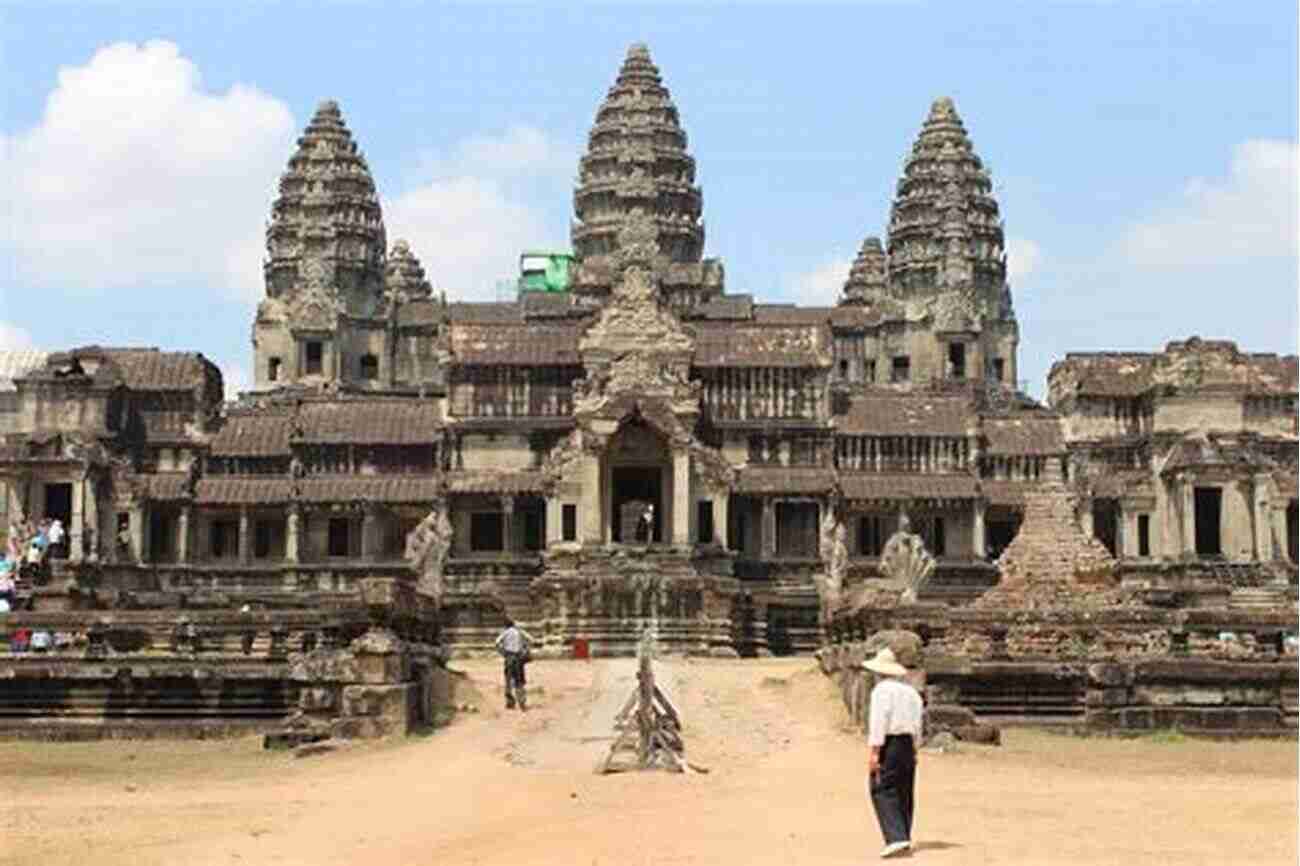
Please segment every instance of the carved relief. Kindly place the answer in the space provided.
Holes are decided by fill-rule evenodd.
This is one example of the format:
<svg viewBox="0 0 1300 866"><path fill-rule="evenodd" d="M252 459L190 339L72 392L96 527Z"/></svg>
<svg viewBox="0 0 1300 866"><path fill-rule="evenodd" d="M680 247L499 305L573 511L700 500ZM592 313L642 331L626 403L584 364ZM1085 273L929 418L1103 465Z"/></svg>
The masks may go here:
<svg viewBox="0 0 1300 866"><path fill-rule="evenodd" d="M439 503L406 538L405 559L417 575L417 592L440 600L444 593L444 568L452 543L453 530L445 504Z"/></svg>
<svg viewBox="0 0 1300 866"><path fill-rule="evenodd" d="M903 587L902 601L914 603L920 591L928 581L934 570L936 564L932 555L925 548L923 538L910 531L910 521L906 514L900 514L898 529L886 543L881 556L879 567L881 575Z"/></svg>

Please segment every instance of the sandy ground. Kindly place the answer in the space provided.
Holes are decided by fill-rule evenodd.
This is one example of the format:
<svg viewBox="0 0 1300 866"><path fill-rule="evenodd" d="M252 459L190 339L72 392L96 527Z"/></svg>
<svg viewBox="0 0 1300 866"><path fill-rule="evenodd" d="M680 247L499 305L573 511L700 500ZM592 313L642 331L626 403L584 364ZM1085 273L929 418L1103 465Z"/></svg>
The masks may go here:
<svg viewBox="0 0 1300 866"><path fill-rule="evenodd" d="M658 677L683 712L689 759L709 768L708 774L631 773L597 777L591 771L612 740L611 720L632 687L632 661L539 662L529 667L532 702L528 714L502 711L497 662L458 662L481 688L480 709L427 736L302 759L260 750L260 741L62 744L0 743L0 864L119 864L565 864L850 864L876 861L881 841L862 788L866 745L850 731L832 688L807 659L753 662L671 660L657 665ZM1002 748L964 747L956 754L924 754L919 769L915 862L943 864L1295 864L1297 859L1297 750L1295 742L1211 743L1187 740L1078 740L1047 733L1011 729Z"/></svg>

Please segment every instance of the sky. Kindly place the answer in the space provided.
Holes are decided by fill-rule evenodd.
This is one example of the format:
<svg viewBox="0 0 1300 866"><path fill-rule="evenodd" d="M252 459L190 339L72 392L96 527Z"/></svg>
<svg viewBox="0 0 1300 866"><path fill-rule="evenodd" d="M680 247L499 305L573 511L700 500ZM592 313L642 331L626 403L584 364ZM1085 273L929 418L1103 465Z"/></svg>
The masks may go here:
<svg viewBox="0 0 1300 866"><path fill-rule="evenodd" d="M681 115L704 198L705 255L723 260L728 291L768 301L832 305L864 236L885 236L893 189L932 100L951 95L992 177L1006 227L1011 286L1021 335L1019 379L1041 397L1049 365L1071 351L1150 351L1192 335L1235 340L1244 351L1297 352L1297 6L1293 3L920 3L514 6L347 3L42 4L0 1L0 348L57 349L92 343L200 351L223 368L228 393L250 385L252 317L262 295L263 230L278 181L299 133L320 100L337 99L379 187L389 243L406 238L432 282L452 299L492 299L526 247L567 247L577 164L595 113L632 42L647 42Z"/></svg>

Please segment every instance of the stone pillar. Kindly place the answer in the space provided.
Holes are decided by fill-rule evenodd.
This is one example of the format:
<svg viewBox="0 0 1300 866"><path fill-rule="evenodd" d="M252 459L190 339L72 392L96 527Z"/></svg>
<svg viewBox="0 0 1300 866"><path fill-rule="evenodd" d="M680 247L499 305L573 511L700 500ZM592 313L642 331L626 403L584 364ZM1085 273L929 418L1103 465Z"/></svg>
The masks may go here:
<svg viewBox="0 0 1300 866"><path fill-rule="evenodd" d="M378 558L378 506L372 502L363 502L361 537L361 555L363 561L372 562Z"/></svg>
<svg viewBox="0 0 1300 866"><path fill-rule="evenodd" d="M760 540L760 559L770 559L774 557L776 552L776 534L777 530L775 508L775 502L769 497L763 497L762 506Z"/></svg>
<svg viewBox="0 0 1300 866"><path fill-rule="evenodd" d="M562 540L562 502L558 496L547 497L546 504L546 536L545 543L548 548Z"/></svg>
<svg viewBox="0 0 1300 866"><path fill-rule="evenodd" d="M83 518L83 547L87 552L87 558L92 562L99 562L99 553L104 540L103 529L105 522L100 512L97 490L97 483L93 477L88 477L84 483Z"/></svg>
<svg viewBox="0 0 1300 866"><path fill-rule="evenodd" d="M973 516L972 540L975 559L982 560L986 559L986 531L985 522L987 503L984 499L978 498L974 501Z"/></svg>
<svg viewBox="0 0 1300 866"><path fill-rule="evenodd" d="M285 550L286 560L290 563L299 563L301 556L302 514L301 508L296 505L291 505L288 510L286 524L286 546Z"/></svg>
<svg viewBox="0 0 1300 866"><path fill-rule="evenodd" d="M250 562L252 553L251 522L248 506L242 506L239 511L238 538L238 556L240 564L246 564Z"/></svg>
<svg viewBox="0 0 1300 866"><path fill-rule="evenodd" d="M1182 491L1182 542L1181 553L1185 556L1194 556L1196 551L1195 536L1195 518L1194 495L1192 483L1188 477L1181 481Z"/></svg>
<svg viewBox="0 0 1300 866"><path fill-rule="evenodd" d="M1131 555L1127 549L1130 534L1128 524L1130 516L1124 506L1123 499L1117 500L1116 533L1115 547L1117 559L1122 559Z"/></svg>
<svg viewBox="0 0 1300 866"><path fill-rule="evenodd" d="M513 553L516 547L514 529L514 511L515 501L513 496L505 495L500 498L502 512L503 540L503 550L507 553Z"/></svg>
<svg viewBox="0 0 1300 866"><path fill-rule="evenodd" d="M685 449L676 449L672 453L673 477L672 544L684 546L690 544L689 528L690 524L690 461L689 452Z"/></svg>
<svg viewBox="0 0 1300 866"><path fill-rule="evenodd" d="M582 498L579 506L582 529L582 540L585 545L600 545L603 540L602 525L602 510L600 484L601 477L599 456L588 454L583 457L583 469Z"/></svg>
<svg viewBox="0 0 1300 866"><path fill-rule="evenodd" d="M85 529L84 492L84 487L87 482L84 478L75 480L72 484L71 503L71 512L66 540L67 544L68 557L71 562L80 562L83 558L83 537Z"/></svg>
<svg viewBox="0 0 1300 866"><path fill-rule="evenodd" d="M715 540L725 548L727 546L729 531L729 491L721 490L713 493L714 513L714 528Z"/></svg>
<svg viewBox="0 0 1300 866"><path fill-rule="evenodd" d="M186 504L181 507L177 527L177 562L183 564L190 562L190 527L192 511L192 505Z"/></svg>
<svg viewBox="0 0 1300 866"><path fill-rule="evenodd" d="M131 544L131 555L134 562L139 563L144 562L146 554L146 543L147 515L145 503L137 503L132 505L129 514L129 525Z"/></svg>
<svg viewBox="0 0 1300 866"><path fill-rule="evenodd" d="M1095 537L1094 517L1092 500L1088 499L1082 503L1082 508L1080 512L1080 526L1082 531L1087 537L1091 538Z"/></svg>
<svg viewBox="0 0 1300 866"><path fill-rule="evenodd" d="M1266 562L1273 560L1272 530L1272 516L1267 495L1268 491L1268 476L1256 473L1252 478L1252 517L1254 533L1253 552L1255 561Z"/></svg>

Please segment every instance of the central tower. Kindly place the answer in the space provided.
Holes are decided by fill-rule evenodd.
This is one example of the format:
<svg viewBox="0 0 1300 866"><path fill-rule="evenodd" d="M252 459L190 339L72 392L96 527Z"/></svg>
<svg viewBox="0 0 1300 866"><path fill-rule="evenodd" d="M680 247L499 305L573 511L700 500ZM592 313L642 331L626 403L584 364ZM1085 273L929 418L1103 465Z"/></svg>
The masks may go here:
<svg viewBox="0 0 1300 866"><path fill-rule="evenodd" d="M619 248L619 232L633 214L641 211L653 220L659 252L658 268L663 271L665 300L677 309L689 308L721 292L722 275L720 263L702 260L705 233L702 218L702 192L695 184L695 161L687 150L687 135L681 126L678 111L645 44L632 44L613 84L598 110L585 154L580 160L571 231L572 248L580 260L575 289L580 293L601 298L608 297L615 274L612 256Z"/></svg>

